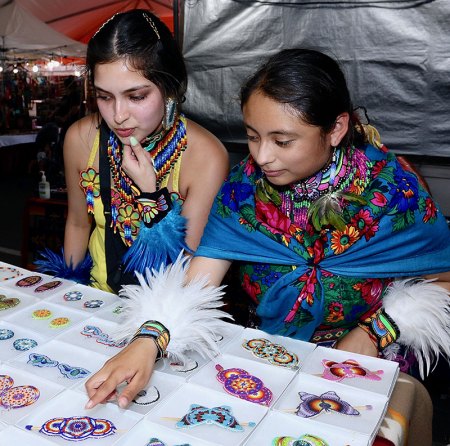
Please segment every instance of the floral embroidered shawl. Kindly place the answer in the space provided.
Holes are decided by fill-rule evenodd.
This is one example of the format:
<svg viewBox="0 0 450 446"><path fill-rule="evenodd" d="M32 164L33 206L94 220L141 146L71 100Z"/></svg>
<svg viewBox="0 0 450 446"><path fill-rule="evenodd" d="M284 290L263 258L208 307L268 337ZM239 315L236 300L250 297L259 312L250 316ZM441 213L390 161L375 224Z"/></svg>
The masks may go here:
<svg viewBox="0 0 450 446"><path fill-rule="evenodd" d="M250 155L233 169L217 195L200 245L195 255L214 258L284 266L285 274L268 287L259 301L257 313L261 319L261 328L267 332L308 340L323 321L324 290L323 279L329 275L338 275L347 278L370 278L415 277L427 274L450 271L450 233L445 218L413 173L405 171L392 153L368 144L359 151L367 162L369 181L361 188L360 173L358 167L352 174L347 191L361 195L366 200L364 205L346 202L342 211L346 226L344 230L330 229L315 231L309 223L305 230L297 226L272 203L262 203L255 194L257 182L263 175Z"/></svg>

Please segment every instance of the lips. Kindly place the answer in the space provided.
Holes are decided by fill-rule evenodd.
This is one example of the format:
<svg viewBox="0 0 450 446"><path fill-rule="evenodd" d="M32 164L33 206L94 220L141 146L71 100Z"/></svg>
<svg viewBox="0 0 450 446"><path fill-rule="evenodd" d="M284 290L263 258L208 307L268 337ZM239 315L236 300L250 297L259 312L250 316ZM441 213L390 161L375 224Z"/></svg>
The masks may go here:
<svg viewBox="0 0 450 446"><path fill-rule="evenodd" d="M125 138L129 137L133 134L134 130L134 128L126 129L119 129L117 128L114 130L117 136L121 138Z"/></svg>
<svg viewBox="0 0 450 446"><path fill-rule="evenodd" d="M275 171L264 171L264 173L266 176L267 177L277 177L281 175L282 175L283 171L282 170L279 170Z"/></svg>

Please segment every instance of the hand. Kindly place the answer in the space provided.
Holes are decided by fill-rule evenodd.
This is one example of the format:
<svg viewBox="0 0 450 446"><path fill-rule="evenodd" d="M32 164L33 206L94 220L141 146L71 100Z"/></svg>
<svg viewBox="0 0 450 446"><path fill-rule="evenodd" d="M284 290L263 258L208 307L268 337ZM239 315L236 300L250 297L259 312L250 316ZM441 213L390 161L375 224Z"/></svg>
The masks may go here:
<svg viewBox="0 0 450 446"><path fill-rule="evenodd" d="M154 340L147 338L138 338L126 347L119 353L115 356L107 361L100 371L91 377L85 384L89 399L85 407L87 409L93 408L99 403L104 403L110 400L117 398L118 404L121 408L125 408L135 396L138 392L142 390L149 381L157 355L157 350ZM118 396L116 389L118 385L125 382L128 384Z"/></svg>
<svg viewBox="0 0 450 446"><path fill-rule="evenodd" d="M122 167L125 172L139 188L143 192L152 192L156 191L156 174L153 166L153 162L150 154L144 150L139 142L134 137L130 137L130 143L133 145L123 145L123 152Z"/></svg>
<svg viewBox="0 0 450 446"><path fill-rule="evenodd" d="M353 329L346 335L339 340L336 345L336 349L362 354L369 356L376 357L378 356L378 351L375 345L366 332L358 326Z"/></svg>

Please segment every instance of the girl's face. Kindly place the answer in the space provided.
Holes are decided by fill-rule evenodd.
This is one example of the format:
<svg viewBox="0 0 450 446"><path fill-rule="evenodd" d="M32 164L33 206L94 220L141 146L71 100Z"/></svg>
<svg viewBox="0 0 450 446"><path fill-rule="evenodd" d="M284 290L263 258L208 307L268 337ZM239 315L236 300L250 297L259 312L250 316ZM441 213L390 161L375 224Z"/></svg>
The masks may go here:
<svg viewBox="0 0 450 446"><path fill-rule="evenodd" d="M331 146L338 145L343 136L336 135L336 129L341 126L338 118L335 128L327 134L323 134L320 127L307 124L292 111L287 105L277 102L258 91L254 91L243 107L244 124L246 128L250 153L269 181L275 185L281 186L297 182L312 175L325 166L330 159L332 151Z"/></svg>
<svg viewBox="0 0 450 446"><path fill-rule="evenodd" d="M129 144L129 137L134 136L139 142L160 127L164 113L164 98L156 85L147 79L139 72L129 68L124 60L119 60L111 63L96 65L94 74L97 104L101 115L108 125L116 134L122 143Z"/></svg>

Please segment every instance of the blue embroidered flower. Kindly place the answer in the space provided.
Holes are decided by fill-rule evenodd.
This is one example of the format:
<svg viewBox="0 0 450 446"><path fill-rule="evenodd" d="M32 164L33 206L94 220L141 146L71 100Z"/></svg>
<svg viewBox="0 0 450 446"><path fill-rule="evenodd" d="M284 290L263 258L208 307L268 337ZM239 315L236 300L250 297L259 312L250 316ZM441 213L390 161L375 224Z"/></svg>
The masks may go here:
<svg viewBox="0 0 450 446"><path fill-rule="evenodd" d="M239 209L239 204L246 199L251 195L253 191L252 187L248 184L238 183L226 183L222 189L223 196L222 201L223 205L228 208L235 212Z"/></svg>
<svg viewBox="0 0 450 446"><path fill-rule="evenodd" d="M415 176L406 172L399 168L398 168L394 174L394 181L389 192L393 195L392 205L397 207L398 212L406 212L408 209L414 211L418 209L418 182Z"/></svg>

